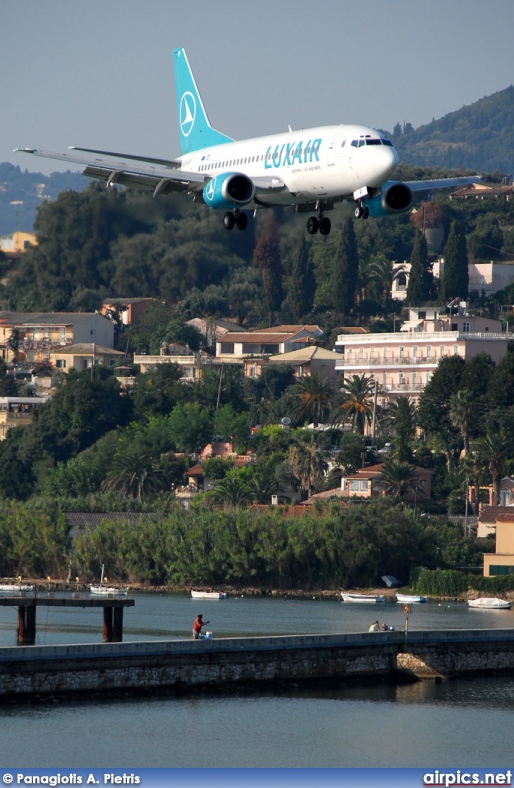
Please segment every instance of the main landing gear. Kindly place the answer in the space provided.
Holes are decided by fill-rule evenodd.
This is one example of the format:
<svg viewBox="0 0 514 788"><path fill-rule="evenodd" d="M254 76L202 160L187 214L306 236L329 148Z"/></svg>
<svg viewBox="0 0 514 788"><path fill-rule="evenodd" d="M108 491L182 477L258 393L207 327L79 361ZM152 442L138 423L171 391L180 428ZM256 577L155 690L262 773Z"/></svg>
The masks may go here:
<svg viewBox="0 0 514 788"><path fill-rule="evenodd" d="M319 217L313 216L309 217L307 224L307 232L312 235L316 234L319 230L320 234L325 236L329 234L331 229L331 222L329 218L322 215L321 211Z"/></svg>
<svg viewBox="0 0 514 788"><path fill-rule="evenodd" d="M246 213L243 213L238 210L232 212L230 211L225 214L223 219L224 227L228 230L232 230L235 225L239 231L243 231L246 229L248 222L248 217Z"/></svg>

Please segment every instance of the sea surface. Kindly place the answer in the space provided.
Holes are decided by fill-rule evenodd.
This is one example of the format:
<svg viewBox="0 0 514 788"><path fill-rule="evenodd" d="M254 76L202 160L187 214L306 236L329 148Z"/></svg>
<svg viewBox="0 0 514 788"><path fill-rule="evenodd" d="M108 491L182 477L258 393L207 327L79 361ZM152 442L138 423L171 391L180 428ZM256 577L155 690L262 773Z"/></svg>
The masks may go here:
<svg viewBox="0 0 514 788"><path fill-rule="evenodd" d="M512 731L514 727L514 678L489 677L472 680L430 681L407 685L359 682L334 689L313 690L295 689L221 695L197 695L183 698L159 697L72 701L42 704L16 703L0 706L0 766L12 768L47 767L51 768L240 767L334 767L505 768L512 765ZM322 599L234 597L218 601L194 601L184 595L135 593L135 607L124 610L124 641L189 639L194 617L202 613L215 637L255 635L346 633L366 631L376 618L404 631L406 622L402 605L391 603L369 606ZM452 629L513 628L514 611L474 611L462 603L431 603L413 606L407 629ZM37 644L102 642L102 610L40 607L37 611ZM13 646L16 641L17 608L0 607L0 646Z"/></svg>

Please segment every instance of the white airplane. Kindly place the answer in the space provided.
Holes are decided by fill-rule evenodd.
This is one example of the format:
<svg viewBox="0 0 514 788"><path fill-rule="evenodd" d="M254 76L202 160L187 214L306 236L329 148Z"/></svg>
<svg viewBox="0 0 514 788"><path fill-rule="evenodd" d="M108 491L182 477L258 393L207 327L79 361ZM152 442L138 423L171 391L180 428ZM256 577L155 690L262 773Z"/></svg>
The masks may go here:
<svg viewBox="0 0 514 788"><path fill-rule="evenodd" d="M399 214L411 209L414 191L427 191L480 181L480 177L470 177L408 182L389 180L399 160L391 141L371 127L355 125L324 126L238 141L233 140L211 127L184 50L176 49L173 54L181 155L173 160L153 158L73 146L70 150L95 155L86 157L71 153L56 153L24 147L15 151L81 164L86 176L106 181L107 185L121 184L152 190L154 195L185 191L211 208L225 211L223 222L226 228L245 230L248 218L246 211L272 207L292 206L296 212L312 212L307 222L307 233L329 235L332 223L324 213L337 207L358 218Z"/></svg>

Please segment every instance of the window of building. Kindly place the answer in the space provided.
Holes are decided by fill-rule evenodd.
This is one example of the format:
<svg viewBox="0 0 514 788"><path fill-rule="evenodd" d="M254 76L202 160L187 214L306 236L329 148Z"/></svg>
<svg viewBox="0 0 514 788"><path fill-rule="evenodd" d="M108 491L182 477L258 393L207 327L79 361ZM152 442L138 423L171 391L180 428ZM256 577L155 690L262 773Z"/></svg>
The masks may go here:
<svg viewBox="0 0 514 788"><path fill-rule="evenodd" d="M367 480L351 479L349 482L349 492L367 492L369 488L369 481Z"/></svg>
<svg viewBox="0 0 514 788"><path fill-rule="evenodd" d="M470 330L470 323L468 322L463 322L462 328L463 332L469 332Z"/></svg>
<svg viewBox="0 0 514 788"><path fill-rule="evenodd" d="M57 359L56 362L56 368L63 369L67 368L66 367L66 360L64 359Z"/></svg>

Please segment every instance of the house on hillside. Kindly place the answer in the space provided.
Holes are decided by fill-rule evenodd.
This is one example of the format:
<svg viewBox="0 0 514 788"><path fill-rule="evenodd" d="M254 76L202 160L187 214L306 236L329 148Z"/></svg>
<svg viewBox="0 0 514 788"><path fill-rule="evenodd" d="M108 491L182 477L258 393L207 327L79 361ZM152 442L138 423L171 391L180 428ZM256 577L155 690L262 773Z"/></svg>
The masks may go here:
<svg viewBox="0 0 514 788"><path fill-rule="evenodd" d="M146 297L138 298L116 298L106 299L103 303L100 309L100 313L113 322L115 326L121 327L133 325L144 313L154 299Z"/></svg>
<svg viewBox="0 0 514 788"><path fill-rule="evenodd" d="M242 359L247 356L254 356L261 357L287 353L316 343L323 333L319 326L313 325L281 325L275 327L245 332L229 332L216 342L216 358L226 360L233 358Z"/></svg>
<svg viewBox="0 0 514 788"><path fill-rule="evenodd" d="M88 368L95 366L101 366L112 367L124 357L124 353L104 346L91 343L79 343L63 347L58 350L50 351L50 362L54 367L62 372L68 373L72 369L80 372Z"/></svg>
<svg viewBox="0 0 514 788"><path fill-rule="evenodd" d="M387 495L381 474L385 463L378 464L361 468L356 473L345 475L341 478L341 486L342 494L348 497L369 498ZM418 501L425 501L430 499L432 470L415 466L414 476L416 485L416 490L404 496L404 500L413 502Z"/></svg>
<svg viewBox="0 0 514 788"><path fill-rule="evenodd" d="M194 318L187 321L187 325L192 326L198 330L204 339L205 347L214 349L217 341L222 339L228 332L237 333L243 333L248 331L233 321L213 318Z"/></svg>
<svg viewBox="0 0 514 788"><path fill-rule="evenodd" d="M0 358L7 362L38 362L49 360L51 351L79 343L94 343L105 348L114 348L114 330L112 322L97 313L31 313L0 311Z"/></svg>
<svg viewBox="0 0 514 788"><path fill-rule="evenodd" d="M514 574L514 509L509 513L502 512L496 516L496 546L495 553L484 553L483 559L484 563L483 574L486 577L509 575Z"/></svg>
<svg viewBox="0 0 514 788"><path fill-rule="evenodd" d="M409 309L409 319L402 324L399 331L358 335L339 334L336 341L336 348L340 351L336 357L336 369L345 376L366 375L377 381L379 392L379 404L385 406L389 398L404 394L414 398L419 396L436 369L441 358L456 355L468 360L480 352L488 353L496 364L505 354L514 334L502 331L502 321L468 314L463 306L456 306L450 313L438 307L427 306Z"/></svg>
<svg viewBox="0 0 514 788"><path fill-rule="evenodd" d="M279 364L292 366L296 377L302 377L316 374L321 377L332 380L336 379L336 354L332 351L327 350L316 345L312 345L288 352L271 356L267 359L261 358L250 358L244 360L244 376L254 378L260 376L263 366L274 366Z"/></svg>
<svg viewBox="0 0 514 788"><path fill-rule="evenodd" d="M25 426L32 423L34 412L40 406L48 401L48 397L0 397L0 440L6 440L8 430L17 426Z"/></svg>

